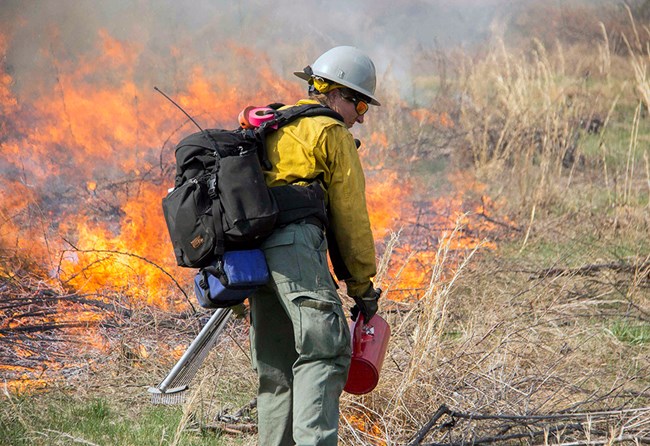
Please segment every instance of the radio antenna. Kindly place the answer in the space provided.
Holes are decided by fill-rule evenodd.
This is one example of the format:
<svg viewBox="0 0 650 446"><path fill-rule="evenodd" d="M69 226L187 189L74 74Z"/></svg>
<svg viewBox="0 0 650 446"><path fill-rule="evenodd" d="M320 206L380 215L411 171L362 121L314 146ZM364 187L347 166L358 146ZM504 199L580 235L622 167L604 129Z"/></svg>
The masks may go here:
<svg viewBox="0 0 650 446"><path fill-rule="evenodd" d="M154 86L154 89L162 95L174 105L182 112L188 117L188 119L192 121L201 132L205 134L206 133L205 131L183 108L166 94L156 86Z"/></svg>

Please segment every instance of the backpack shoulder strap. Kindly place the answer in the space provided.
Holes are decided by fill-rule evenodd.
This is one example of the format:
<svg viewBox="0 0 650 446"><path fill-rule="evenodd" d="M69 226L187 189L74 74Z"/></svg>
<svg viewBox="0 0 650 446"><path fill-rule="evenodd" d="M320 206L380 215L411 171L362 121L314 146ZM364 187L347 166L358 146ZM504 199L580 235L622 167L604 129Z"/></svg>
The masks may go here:
<svg viewBox="0 0 650 446"><path fill-rule="evenodd" d="M274 111L274 118L265 122L255 130L261 142L260 147L260 160L265 170L270 170L271 166L268 158L266 142L266 136L273 131L290 123L299 118L304 117L327 116L342 122L344 121L343 117L338 113L328 107L318 104L305 104L297 106L293 106L283 110L278 110Z"/></svg>
<svg viewBox="0 0 650 446"><path fill-rule="evenodd" d="M263 124L263 128L267 129L273 126L279 128L292 122L296 119L302 117L327 116L343 122L343 117L338 113L328 107L318 104L302 104L304 105L295 106L282 110L277 110L275 113L275 118Z"/></svg>

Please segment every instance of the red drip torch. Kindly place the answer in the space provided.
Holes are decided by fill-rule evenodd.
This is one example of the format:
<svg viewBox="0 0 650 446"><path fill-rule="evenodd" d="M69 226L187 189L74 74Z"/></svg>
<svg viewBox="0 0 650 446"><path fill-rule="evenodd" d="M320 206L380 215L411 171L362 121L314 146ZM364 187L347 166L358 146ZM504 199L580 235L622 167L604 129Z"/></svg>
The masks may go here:
<svg viewBox="0 0 650 446"><path fill-rule="evenodd" d="M359 314L356 321L350 322L350 330L352 334L352 356L350 369L344 390L349 393L359 395L368 393L374 389L378 383L381 369L387 349L390 336L390 328L387 322L376 313L365 325L363 315Z"/></svg>

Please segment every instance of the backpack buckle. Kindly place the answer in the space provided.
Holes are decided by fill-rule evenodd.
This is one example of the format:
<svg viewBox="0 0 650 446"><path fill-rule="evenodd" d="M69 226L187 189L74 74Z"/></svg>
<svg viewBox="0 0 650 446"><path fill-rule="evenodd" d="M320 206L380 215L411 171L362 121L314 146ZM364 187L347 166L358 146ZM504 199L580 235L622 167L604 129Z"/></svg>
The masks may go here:
<svg viewBox="0 0 650 446"><path fill-rule="evenodd" d="M216 260L214 270L214 274L222 284L225 287L229 285L229 280L227 275L225 271L224 264L223 256L221 256Z"/></svg>
<svg viewBox="0 0 650 446"><path fill-rule="evenodd" d="M207 182L208 188L208 193L209 197L213 200L215 200L218 198L217 189L217 175L215 174L211 174Z"/></svg>

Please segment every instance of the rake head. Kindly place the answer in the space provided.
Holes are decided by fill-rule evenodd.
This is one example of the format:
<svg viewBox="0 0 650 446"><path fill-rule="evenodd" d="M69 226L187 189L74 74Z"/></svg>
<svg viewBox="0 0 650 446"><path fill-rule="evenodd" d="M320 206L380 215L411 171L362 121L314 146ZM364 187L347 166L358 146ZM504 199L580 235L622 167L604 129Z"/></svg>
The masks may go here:
<svg viewBox="0 0 650 446"><path fill-rule="evenodd" d="M155 387L151 387L147 390L151 395L151 404L175 405L184 403L189 389L189 384L194 377L213 346L215 345L219 335L223 330L233 311L228 308L215 310L216 311L197 336L176 364L161 383Z"/></svg>

